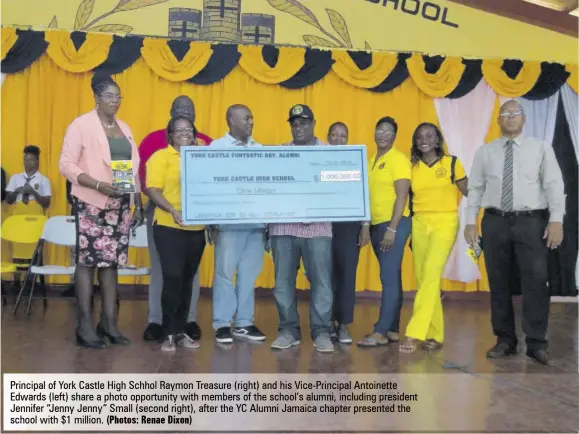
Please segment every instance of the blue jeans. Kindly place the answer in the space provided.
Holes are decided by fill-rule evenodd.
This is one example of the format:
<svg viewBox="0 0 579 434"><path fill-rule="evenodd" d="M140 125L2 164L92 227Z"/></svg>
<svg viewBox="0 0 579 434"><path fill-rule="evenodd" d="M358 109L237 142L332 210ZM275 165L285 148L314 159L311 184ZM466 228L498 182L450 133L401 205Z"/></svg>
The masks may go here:
<svg viewBox="0 0 579 434"><path fill-rule="evenodd" d="M233 322L235 327L246 327L254 324L254 296L255 282L262 270L264 255L265 234L263 229L253 230L234 230L220 231L217 237L214 254L215 262L215 273L213 283L213 328L216 330L222 327L231 327ZM236 288L233 285L233 277L237 270Z"/></svg>
<svg viewBox="0 0 579 434"><path fill-rule="evenodd" d="M402 217L397 228L394 244L390 251L380 251L380 244L390 222L386 222L371 226L371 240L372 246L379 263L380 269L380 278L382 286L382 294L380 311L378 320L374 327L374 332L385 335L388 331L398 333L400 324L400 314L402 305L403 297L401 273L401 265L405 247L411 231L411 219L408 217Z"/></svg>
<svg viewBox="0 0 579 434"><path fill-rule="evenodd" d="M303 259L304 266L311 285L310 319L311 335L313 339L322 334L329 334L331 327L333 300L332 277L332 238L328 237L304 238L289 236L273 236L271 242L275 273L275 283L274 294L280 319L279 326L280 333L289 333L296 339L300 339L299 317L296 298L296 280L300 259Z"/></svg>

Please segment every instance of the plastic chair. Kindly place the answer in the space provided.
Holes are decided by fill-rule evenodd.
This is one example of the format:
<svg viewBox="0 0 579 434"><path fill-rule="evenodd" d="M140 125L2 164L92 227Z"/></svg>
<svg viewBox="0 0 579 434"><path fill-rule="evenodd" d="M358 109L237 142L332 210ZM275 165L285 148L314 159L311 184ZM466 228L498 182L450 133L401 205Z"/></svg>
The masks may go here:
<svg viewBox="0 0 579 434"><path fill-rule="evenodd" d="M41 215L27 215L21 214L19 215L13 215L9 217L3 222L0 235L2 239L14 244L37 245L48 217ZM2 260L0 264L1 271L1 275L10 274L14 274L29 268L29 264L17 264L13 262L9 262ZM3 304L5 304L5 298L3 298Z"/></svg>
<svg viewBox="0 0 579 434"><path fill-rule="evenodd" d="M46 221L42 234L36 248L29 268L27 272L14 306L13 310L13 314L15 314L26 284L30 278L32 282L29 296L27 310L27 315L30 314L31 303L37 277L60 275L65 275L72 276L75 271L75 266L43 265L43 261L42 254L45 243L53 244L70 248L76 246L76 226L74 217L66 216L55 216ZM44 288L43 293L43 303L45 310L47 306L46 290Z"/></svg>
<svg viewBox="0 0 579 434"><path fill-rule="evenodd" d="M131 231L129 243L129 247L140 248L148 248L147 233L146 224L142 224L133 231ZM150 274L150 267L144 267L138 268L133 265L129 265L118 269L118 276L142 276Z"/></svg>

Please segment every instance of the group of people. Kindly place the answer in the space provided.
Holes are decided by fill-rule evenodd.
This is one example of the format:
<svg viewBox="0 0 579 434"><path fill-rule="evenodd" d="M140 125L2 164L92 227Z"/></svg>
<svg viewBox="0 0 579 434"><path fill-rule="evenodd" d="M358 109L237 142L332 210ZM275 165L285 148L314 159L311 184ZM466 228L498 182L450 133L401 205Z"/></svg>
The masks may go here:
<svg viewBox="0 0 579 434"><path fill-rule="evenodd" d="M562 220L564 213L563 181L552 150L535 140L521 136L525 115L515 100L503 104L498 121L504 136L478 150L469 180L459 159L445 153L443 136L435 124L423 123L414 130L410 158L394 147L399 124L391 117L380 118L375 127L376 154L369 159L370 222L251 224L208 226L186 226L182 222L180 147L185 146L262 147L252 136L254 121L250 108L237 104L226 110L228 133L215 141L195 129L195 104L185 95L174 100L167 128L150 134L137 149L128 125L115 117L121 102L120 88L110 77L95 75L92 83L96 104L95 109L75 119L66 132L59 168L71 183L78 229L76 287L79 309L77 343L87 347L106 347L105 336L112 343L129 344L117 327L115 311L117 269L126 264L131 220L139 224L146 216L151 264L148 325L144 333L145 340L162 341L162 350L173 351L179 346L198 348L201 331L196 319L199 290L198 268L207 242L215 245L215 268L213 286L213 326L217 343L231 343L236 338L263 341L266 337L254 323L254 287L263 265L264 251L271 246L275 273L274 297L279 315L279 332L270 347L283 350L300 344L301 332L296 299L296 279L301 260L311 285L310 332L314 345L319 352L334 352L336 340L345 345L353 342L349 327L354 320L356 274L360 249L370 243L379 263L382 297L378 319L372 331L357 343L363 347L376 347L398 341L401 352L438 349L444 344L444 325L440 289L443 271L459 229L458 206L462 194L468 197L469 220L464 236L473 247L480 243L476 224L480 208L486 208L481 229L490 284L492 321L498 344L489 351L488 357L507 356L517 350L509 275L516 261L521 271L524 299L523 320L528 356L546 365L546 328L549 303L545 251L562 243ZM288 118L292 139L289 146L347 145L349 129L342 121L332 124L325 142L315 137L315 115L307 105L292 106ZM418 289L411 319L401 340L400 315L402 304L401 262L410 237ZM124 194L112 185L111 160L130 160L140 170L135 175L136 193ZM98 270L104 310L97 329L93 328L89 303L94 269ZM149 198L146 211L142 208L141 191Z"/></svg>

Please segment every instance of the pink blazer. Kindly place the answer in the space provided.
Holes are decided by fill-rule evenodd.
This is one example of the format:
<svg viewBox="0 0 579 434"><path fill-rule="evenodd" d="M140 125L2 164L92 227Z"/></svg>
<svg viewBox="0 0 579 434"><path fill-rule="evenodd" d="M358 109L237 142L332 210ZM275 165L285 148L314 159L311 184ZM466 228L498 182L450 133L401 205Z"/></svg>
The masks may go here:
<svg viewBox="0 0 579 434"><path fill-rule="evenodd" d="M103 209L109 197L95 190L79 185L77 178L80 174L85 173L98 181L112 183L111 157L109 143L101 122L95 109L74 119L67 129L64 139L59 164L59 170L72 184L71 195L87 203ZM131 130L127 124L117 119L117 123L124 134L131 144L132 150L132 164L135 176L137 191L140 192L140 183L138 177L139 162L140 162L138 150Z"/></svg>

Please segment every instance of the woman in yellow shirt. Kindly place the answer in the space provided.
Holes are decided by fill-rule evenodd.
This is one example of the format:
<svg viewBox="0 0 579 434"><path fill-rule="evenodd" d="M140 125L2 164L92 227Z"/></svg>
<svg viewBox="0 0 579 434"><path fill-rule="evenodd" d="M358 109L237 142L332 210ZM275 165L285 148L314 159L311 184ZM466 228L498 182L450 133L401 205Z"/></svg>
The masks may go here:
<svg viewBox="0 0 579 434"><path fill-rule="evenodd" d="M357 345L364 347L374 347L388 344L391 341L398 341L400 314L402 299L401 264L406 243L410 234L411 226L407 201L410 185L411 169L409 159L400 151L393 147L398 127L394 119L386 117L378 121L375 131L375 139L377 146L377 154L369 160L369 180L371 219L370 233L372 246L379 262L382 287L382 297L379 318L374 327L373 333L363 338Z"/></svg>
<svg viewBox="0 0 579 434"><path fill-rule="evenodd" d="M181 215L182 208L181 197L181 166L180 147L185 146L192 146L195 142L197 130L188 118L178 116L171 119L167 128L168 147L156 152L147 162L147 186L146 193L156 206L153 224L153 234L161 265L163 281L161 300L165 338L162 347L163 351L174 351L177 345L192 348L198 348L200 344L192 339L184 332L191 298L193 279L200 264L206 243L204 226L184 226Z"/></svg>
<svg viewBox="0 0 579 434"><path fill-rule="evenodd" d="M407 326L405 340L400 346L401 352L412 352L416 350L417 342L421 342L423 350L435 350L442 346L444 338L444 327L440 288L443 271L454 244L459 224L458 214L459 192L466 196L468 182L463 166L456 157L445 155L443 148L443 138L439 129L433 124L423 123L415 130L412 141L412 161L411 196L413 213L412 222L412 248L417 286L417 290L412 318Z"/></svg>

